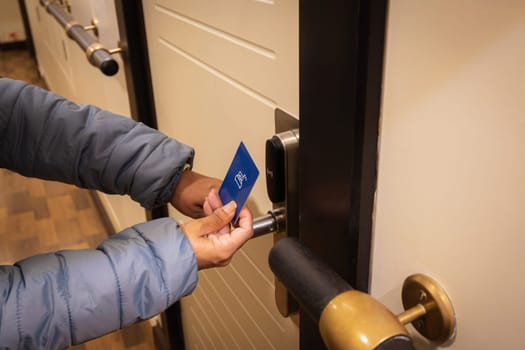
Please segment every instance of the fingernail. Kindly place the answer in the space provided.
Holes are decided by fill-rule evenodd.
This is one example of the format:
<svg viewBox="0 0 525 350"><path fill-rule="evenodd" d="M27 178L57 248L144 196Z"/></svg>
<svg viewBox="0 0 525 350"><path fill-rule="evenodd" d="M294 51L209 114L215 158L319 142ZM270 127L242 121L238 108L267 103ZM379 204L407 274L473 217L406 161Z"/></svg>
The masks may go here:
<svg viewBox="0 0 525 350"><path fill-rule="evenodd" d="M226 206L225 204L224 209L227 213L231 213L235 211L237 206L235 201L230 201Z"/></svg>

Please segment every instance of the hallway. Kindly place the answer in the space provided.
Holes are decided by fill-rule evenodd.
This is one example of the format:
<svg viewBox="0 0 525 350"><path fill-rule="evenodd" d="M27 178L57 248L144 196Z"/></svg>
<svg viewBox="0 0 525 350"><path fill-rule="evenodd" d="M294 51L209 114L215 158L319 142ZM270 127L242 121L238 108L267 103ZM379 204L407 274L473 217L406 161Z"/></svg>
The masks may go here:
<svg viewBox="0 0 525 350"><path fill-rule="evenodd" d="M90 191L66 184L25 177L4 169L0 169L0 265L9 265L31 255L65 249L93 249L111 233L104 220ZM89 342L70 348L87 350L98 349L131 349L140 350L155 349L151 327L148 320ZM27 52L14 50L4 51L0 50L0 76L26 81L45 88L45 83L40 79L33 60Z"/></svg>

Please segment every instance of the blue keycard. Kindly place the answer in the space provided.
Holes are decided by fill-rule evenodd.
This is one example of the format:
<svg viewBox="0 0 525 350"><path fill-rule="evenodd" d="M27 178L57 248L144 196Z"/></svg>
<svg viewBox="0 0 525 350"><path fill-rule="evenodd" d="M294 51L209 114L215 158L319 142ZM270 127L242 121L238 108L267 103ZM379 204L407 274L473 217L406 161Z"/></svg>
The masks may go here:
<svg viewBox="0 0 525 350"><path fill-rule="evenodd" d="M237 206L235 215L232 221L234 224L237 222L240 211L244 205L254 185L259 174L259 171L243 142L241 142L237 150L219 191L219 195L223 203L226 204L233 200L236 202Z"/></svg>

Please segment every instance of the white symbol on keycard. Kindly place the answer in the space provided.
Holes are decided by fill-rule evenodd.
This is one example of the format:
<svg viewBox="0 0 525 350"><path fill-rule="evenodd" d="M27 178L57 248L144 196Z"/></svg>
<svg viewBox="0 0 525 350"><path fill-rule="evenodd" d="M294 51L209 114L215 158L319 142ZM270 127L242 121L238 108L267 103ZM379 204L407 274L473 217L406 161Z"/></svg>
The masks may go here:
<svg viewBox="0 0 525 350"><path fill-rule="evenodd" d="M240 171L235 175L234 179L239 189L241 189L243 185L244 181L247 181L247 177L246 174L243 174L242 171Z"/></svg>

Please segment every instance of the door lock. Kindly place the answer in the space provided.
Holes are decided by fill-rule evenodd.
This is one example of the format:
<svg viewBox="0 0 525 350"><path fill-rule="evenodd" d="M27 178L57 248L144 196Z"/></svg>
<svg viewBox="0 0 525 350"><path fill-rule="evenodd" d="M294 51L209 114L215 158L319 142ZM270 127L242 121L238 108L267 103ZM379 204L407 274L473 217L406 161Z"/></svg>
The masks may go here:
<svg viewBox="0 0 525 350"><path fill-rule="evenodd" d="M274 244L284 237L297 237L299 224L298 191L298 166L299 138L298 119L279 109L275 109L275 135L266 141L266 162L265 167L267 190L268 197L273 204L273 208L267 215L255 219L253 226L254 233L253 238L269 233L274 233ZM298 306L282 283L276 277L275 284L275 298L277 307L282 316L287 317L298 311Z"/></svg>

